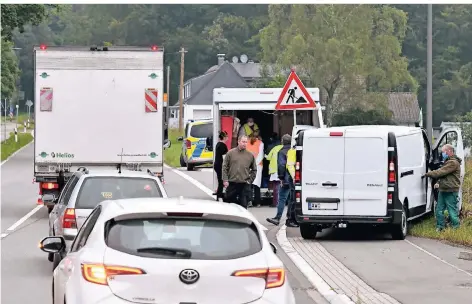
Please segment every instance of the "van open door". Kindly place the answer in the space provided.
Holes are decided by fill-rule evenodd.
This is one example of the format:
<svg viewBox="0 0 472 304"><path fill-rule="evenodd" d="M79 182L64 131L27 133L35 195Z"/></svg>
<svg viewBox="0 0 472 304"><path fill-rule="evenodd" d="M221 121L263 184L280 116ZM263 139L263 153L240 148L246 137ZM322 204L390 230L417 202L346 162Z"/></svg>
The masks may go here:
<svg viewBox="0 0 472 304"><path fill-rule="evenodd" d="M462 159L461 166L461 173L460 177L461 183L461 187L459 193L458 210L461 210L462 204L462 185L465 173L465 155L463 142L462 135L460 128L451 127L443 130L437 140L433 145L432 158L430 162L434 168L438 166L436 165L443 162L441 151L442 145L449 144L454 147L455 155Z"/></svg>

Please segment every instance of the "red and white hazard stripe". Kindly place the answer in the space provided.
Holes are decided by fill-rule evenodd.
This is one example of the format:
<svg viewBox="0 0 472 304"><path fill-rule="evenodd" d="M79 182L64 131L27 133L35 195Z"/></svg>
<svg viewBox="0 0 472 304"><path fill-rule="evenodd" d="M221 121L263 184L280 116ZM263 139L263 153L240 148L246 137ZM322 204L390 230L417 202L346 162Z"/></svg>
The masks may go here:
<svg viewBox="0 0 472 304"><path fill-rule="evenodd" d="M153 89L146 89L145 92L145 111L148 112L157 112L157 97L158 93L157 90Z"/></svg>

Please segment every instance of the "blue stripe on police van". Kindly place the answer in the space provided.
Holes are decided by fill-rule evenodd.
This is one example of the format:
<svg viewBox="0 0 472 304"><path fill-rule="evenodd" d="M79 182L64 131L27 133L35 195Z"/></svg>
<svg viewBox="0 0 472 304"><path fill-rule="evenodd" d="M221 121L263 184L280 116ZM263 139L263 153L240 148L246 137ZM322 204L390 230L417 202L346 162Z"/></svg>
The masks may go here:
<svg viewBox="0 0 472 304"><path fill-rule="evenodd" d="M196 144L196 146L192 154L191 158L197 158L201 157L201 155L206 145L206 140L199 140Z"/></svg>

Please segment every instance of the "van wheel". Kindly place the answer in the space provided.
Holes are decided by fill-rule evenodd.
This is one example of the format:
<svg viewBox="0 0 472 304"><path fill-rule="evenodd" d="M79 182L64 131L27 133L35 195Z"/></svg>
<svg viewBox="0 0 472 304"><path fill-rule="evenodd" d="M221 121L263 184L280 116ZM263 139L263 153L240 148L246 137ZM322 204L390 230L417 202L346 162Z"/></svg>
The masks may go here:
<svg viewBox="0 0 472 304"><path fill-rule="evenodd" d="M315 239L318 231L317 227L313 225L309 224L300 224L300 232L303 239L311 240Z"/></svg>
<svg viewBox="0 0 472 304"><path fill-rule="evenodd" d="M193 171L194 169L194 165L192 164L187 164L187 171Z"/></svg>
<svg viewBox="0 0 472 304"><path fill-rule="evenodd" d="M186 164L183 156L181 153L180 158L180 166L182 167L186 167Z"/></svg>
<svg viewBox="0 0 472 304"><path fill-rule="evenodd" d="M405 207L402 207L402 211L401 222L400 224L393 225L391 233L393 239L396 240L403 240L406 238L408 231L408 226L407 215L405 209Z"/></svg>

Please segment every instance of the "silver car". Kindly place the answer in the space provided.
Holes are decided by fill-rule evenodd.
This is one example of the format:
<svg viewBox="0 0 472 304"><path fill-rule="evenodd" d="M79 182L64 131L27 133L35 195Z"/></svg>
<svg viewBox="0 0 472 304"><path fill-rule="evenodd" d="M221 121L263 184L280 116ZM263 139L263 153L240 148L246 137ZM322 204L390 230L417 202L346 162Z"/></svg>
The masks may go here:
<svg viewBox="0 0 472 304"><path fill-rule="evenodd" d="M121 172L109 170L95 171L90 172L85 168L74 173L65 186L57 202L49 216L49 236L62 236L66 243L66 247L69 248L78 231L94 208L101 202L105 200L111 200L131 198L158 197L167 198L165 190L159 178L144 172L134 171L123 171ZM61 254L48 254L48 260L53 262L53 270L63 257Z"/></svg>

